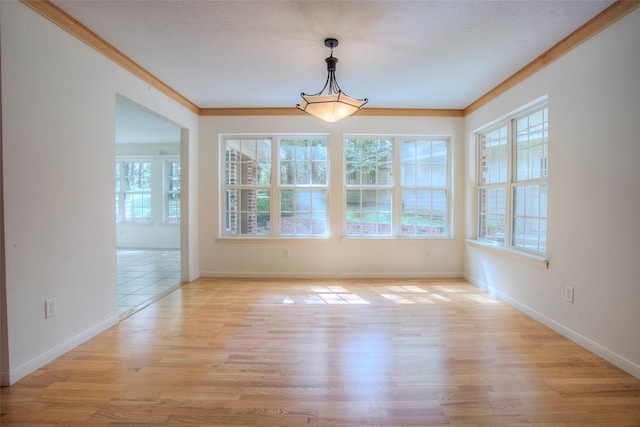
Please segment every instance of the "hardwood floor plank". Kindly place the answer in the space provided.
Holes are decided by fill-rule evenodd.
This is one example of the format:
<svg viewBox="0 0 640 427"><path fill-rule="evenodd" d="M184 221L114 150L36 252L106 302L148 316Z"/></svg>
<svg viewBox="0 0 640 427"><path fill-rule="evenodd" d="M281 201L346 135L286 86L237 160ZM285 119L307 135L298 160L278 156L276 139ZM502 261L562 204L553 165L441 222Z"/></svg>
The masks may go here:
<svg viewBox="0 0 640 427"><path fill-rule="evenodd" d="M454 426L640 426L640 381L463 280L285 280L203 279L186 285L33 373L14 386L0 389L0 425L115 425L336 426L401 426L405 425Z"/></svg>

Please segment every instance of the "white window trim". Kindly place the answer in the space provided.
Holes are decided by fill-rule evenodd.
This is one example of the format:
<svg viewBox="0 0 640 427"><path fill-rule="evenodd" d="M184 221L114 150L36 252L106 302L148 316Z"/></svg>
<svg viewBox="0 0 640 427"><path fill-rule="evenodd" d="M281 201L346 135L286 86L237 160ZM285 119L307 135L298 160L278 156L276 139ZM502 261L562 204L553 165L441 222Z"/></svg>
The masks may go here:
<svg viewBox="0 0 640 427"><path fill-rule="evenodd" d="M516 151L514 147L512 138L515 120L544 107L549 109L548 96L546 95L534 100L513 111L502 116L472 131L472 135L475 154L475 194L474 237L465 241L481 247L497 250L524 259L543 264L548 268L549 264L548 257L548 242L544 253L529 250L513 246L512 241L513 217L513 189L517 183L513 178L513 170L516 160ZM479 161L479 134L501 126L506 124L509 149L509 161L507 165L507 179L505 184L496 185L496 187L505 188L506 193L505 214L505 221L506 227L504 239L504 244L478 237L479 229L480 205L479 196L481 185ZM530 183L543 182L548 183L548 163L546 179L529 180Z"/></svg>
<svg viewBox="0 0 640 427"><path fill-rule="evenodd" d="M168 210L169 210L168 204L167 197L169 193L168 186L168 167L169 163L179 163L181 166L181 160L179 156L172 156L170 157L162 156L163 161L162 162L162 178L163 214L163 220L164 224L171 226L172 225L180 225L182 218L182 199L180 199L180 212L179 210L180 217L178 221L168 221L169 214ZM181 172L180 177L181 189L182 187L182 169ZM173 191L182 197L182 191L177 192Z"/></svg>
<svg viewBox="0 0 640 427"><path fill-rule="evenodd" d="M331 141L329 133L306 133L263 133L219 134L218 143L219 172L218 177L218 232L215 240L234 242L247 241L257 241L266 242L271 241L294 240L317 241L327 240L331 238L330 212L331 174L331 164L330 157ZM326 216L325 221L326 233L322 235L280 235L280 190L284 188L294 188L294 186L284 186L279 185L281 176L279 160L279 140L288 138L324 138L327 143L327 184L314 186L318 188L326 189ZM267 235L229 235L225 233L225 210L226 202L225 198L226 143L226 139L256 139L271 140L271 183L263 188L271 191L270 219L271 233ZM256 188L255 184L247 187L252 189ZM314 187L311 183L308 187Z"/></svg>
<svg viewBox="0 0 640 427"><path fill-rule="evenodd" d="M454 240L453 201L454 188L453 183L453 136L438 134L359 134L342 134L342 166L341 183L343 191L343 201L341 209L342 215L342 234L341 239L350 240L363 240L367 241L376 240ZM387 187L371 186L372 189L389 188L392 194L392 208L391 219L392 235L347 235L346 209L347 191L350 187L346 186L345 179L346 151L344 143L345 139L392 139L393 161L393 184ZM403 188L400 182L401 163L400 158L400 140L424 139L431 140L441 139L446 141L447 147L446 184L446 216L447 224L445 236L414 236L401 234L402 226L401 218L402 206L402 196L396 196Z"/></svg>
<svg viewBox="0 0 640 427"><path fill-rule="evenodd" d="M116 223L122 224L141 225L141 226L153 224L154 214L152 207L153 207L153 175L154 171L153 164L151 160L151 156L117 156L115 161L121 164L126 162L133 163L150 163L151 172L151 186L148 192L151 198L150 215L149 219L145 220L126 220L124 217L124 197L120 198L119 209L120 211ZM122 189L123 179L123 172L121 167L120 174L120 196L123 196L127 192ZM132 193L141 193L139 192L129 192Z"/></svg>

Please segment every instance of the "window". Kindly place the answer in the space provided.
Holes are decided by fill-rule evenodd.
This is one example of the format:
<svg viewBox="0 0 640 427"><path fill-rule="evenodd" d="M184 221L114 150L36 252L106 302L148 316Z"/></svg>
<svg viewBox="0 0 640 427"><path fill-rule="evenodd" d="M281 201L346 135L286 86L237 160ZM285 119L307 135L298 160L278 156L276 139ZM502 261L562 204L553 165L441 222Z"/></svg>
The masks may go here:
<svg viewBox="0 0 640 427"><path fill-rule="evenodd" d="M511 118L477 134L478 154L478 198L478 238L498 244L512 247L542 254L546 253L547 223L548 127L548 110L546 106L539 106Z"/></svg>
<svg viewBox="0 0 640 427"><path fill-rule="evenodd" d="M345 184L346 188L345 205L345 235L350 236L363 236L442 237L449 237L449 170L448 139L423 137L398 137L394 138L345 138Z"/></svg>
<svg viewBox="0 0 640 427"><path fill-rule="evenodd" d="M123 162L116 162L116 168L115 172L116 180L116 217L118 221L133 222L149 222L151 219L151 162L146 162L121 161Z"/></svg>
<svg viewBox="0 0 640 427"><path fill-rule="evenodd" d="M181 179L181 173L180 162L174 161L165 161L165 222L170 223L180 223L180 201Z"/></svg>
<svg viewBox="0 0 640 427"><path fill-rule="evenodd" d="M292 137L275 136L267 138L237 138L229 137L224 139L224 199L223 204L224 236L283 237L320 237L328 235L327 212L328 177L327 142L326 137Z"/></svg>

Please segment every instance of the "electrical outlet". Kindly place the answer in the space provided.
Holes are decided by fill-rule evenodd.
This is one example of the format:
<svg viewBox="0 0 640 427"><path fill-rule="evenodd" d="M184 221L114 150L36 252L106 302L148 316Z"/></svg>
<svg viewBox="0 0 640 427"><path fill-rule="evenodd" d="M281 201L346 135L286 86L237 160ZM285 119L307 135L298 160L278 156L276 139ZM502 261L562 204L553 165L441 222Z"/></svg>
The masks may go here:
<svg viewBox="0 0 640 427"><path fill-rule="evenodd" d="M50 318L55 316L57 311L56 302L56 298L51 298L53 299L47 299L45 302L45 318Z"/></svg>
<svg viewBox="0 0 640 427"><path fill-rule="evenodd" d="M283 249L282 254L283 258L286 259L288 258L288 249Z"/></svg>
<svg viewBox="0 0 640 427"><path fill-rule="evenodd" d="M574 302L574 288L572 287L567 286L566 288L565 286L565 301L572 303Z"/></svg>

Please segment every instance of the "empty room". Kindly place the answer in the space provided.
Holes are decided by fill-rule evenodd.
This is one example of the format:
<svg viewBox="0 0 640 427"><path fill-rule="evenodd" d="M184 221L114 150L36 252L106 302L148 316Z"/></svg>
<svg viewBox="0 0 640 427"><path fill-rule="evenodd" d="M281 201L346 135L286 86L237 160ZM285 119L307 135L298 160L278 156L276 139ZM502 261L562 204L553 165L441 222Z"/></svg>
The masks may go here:
<svg viewBox="0 0 640 427"><path fill-rule="evenodd" d="M0 425L74 425L457 426L640 426L640 167L640 1L520 1L270 1L7 0L0 3L1 88Z"/></svg>

